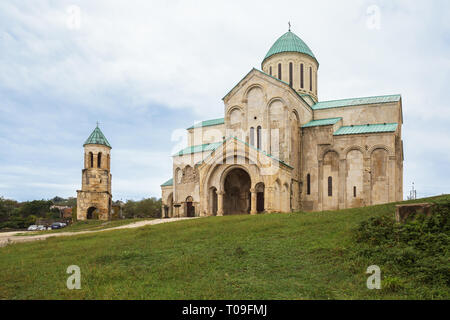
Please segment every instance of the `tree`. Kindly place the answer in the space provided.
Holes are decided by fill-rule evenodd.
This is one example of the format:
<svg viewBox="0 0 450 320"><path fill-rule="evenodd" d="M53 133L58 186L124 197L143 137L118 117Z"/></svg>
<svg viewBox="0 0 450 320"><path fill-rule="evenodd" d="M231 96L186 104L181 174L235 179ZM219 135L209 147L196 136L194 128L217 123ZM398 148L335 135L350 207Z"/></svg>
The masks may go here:
<svg viewBox="0 0 450 320"><path fill-rule="evenodd" d="M160 216L161 206L161 200L154 197L146 199L139 201L128 200L125 204L123 208L123 213L126 218L138 218L151 217L155 218Z"/></svg>
<svg viewBox="0 0 450 320"><path fill-rule="evenodd" d="M9 220L11 216L17 215L18 210L19 208L19 204L17 201L8 199L4 199L3 197L0 197L0 221L4 221Z"/></svg>
<svg viewBox="0 0 450 320"><path fill-rule="evenodd" d="M135 217L136 209L136 202L132 200L127 200L123 207L123 214L125 217L126 218L131 218Z"/></svg>
<svg viewBox="0 0 450 320"><path fill-rule="evenodd" d="M65 199L57 196L56 196L52 199L50 200L54 203L52 204L57 204L62 202L66 200Z"/></svg>
<svg viewBox="0 0 450 320"><path fill-rule="evenodd" d="M40 217L44 217L50 210L50 206L53 204L51 200L32 200L34 201L30 201L22 203L22 205L20 209L21 216L26 217L30 215L34 215Z"/></svg>

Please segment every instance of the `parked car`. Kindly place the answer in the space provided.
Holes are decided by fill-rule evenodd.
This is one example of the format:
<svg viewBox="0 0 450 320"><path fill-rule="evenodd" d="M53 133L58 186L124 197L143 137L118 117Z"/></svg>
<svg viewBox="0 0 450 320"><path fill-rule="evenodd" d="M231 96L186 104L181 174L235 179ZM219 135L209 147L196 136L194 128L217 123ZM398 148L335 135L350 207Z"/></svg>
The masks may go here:
<svg viewBox="0 0 450 320"><path fill-rule="evenodd" d="M38 225L37 228L38 231L43 231L48 229L43 225Z"/></svg>
<svg viewBox="0 0 450 320"><path fill-rule="evenodd" d="M59 222L55 222L57 223L54 223L51 225L51 229L58 229L62 228L61 224Z"/></svg>
<svg viewBox="0 0 450 320"><path fill-rule="evenodd" d="M34 231L38 230L38 226L36 225L30 225L27 230L30 231Z"/></svg>
<svg viewBox="0 0 450 320"><path fill-rule="evenodd" d="M68 225L65 223L60 223L62 227L66 227Z"/></svg>

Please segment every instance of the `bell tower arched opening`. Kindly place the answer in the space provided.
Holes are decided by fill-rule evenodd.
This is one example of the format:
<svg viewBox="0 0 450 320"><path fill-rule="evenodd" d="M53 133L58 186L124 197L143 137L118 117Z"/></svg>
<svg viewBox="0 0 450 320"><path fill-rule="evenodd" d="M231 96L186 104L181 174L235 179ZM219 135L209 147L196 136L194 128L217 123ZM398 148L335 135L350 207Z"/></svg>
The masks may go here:
<svg viewBox="0 0 450 320"><path fill-rule="evenodd" d="M90 207L87 211L87 213L86 218L89 219L96 219L98 215L98 209L95 207Z"/></svg>

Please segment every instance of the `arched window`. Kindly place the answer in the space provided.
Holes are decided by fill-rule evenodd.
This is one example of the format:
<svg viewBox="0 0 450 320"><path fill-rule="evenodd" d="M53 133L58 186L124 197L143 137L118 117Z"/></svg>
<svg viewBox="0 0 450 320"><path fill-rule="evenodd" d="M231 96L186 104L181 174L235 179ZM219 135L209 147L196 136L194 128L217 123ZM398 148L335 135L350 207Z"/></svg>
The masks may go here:
<svg viewBox="0 0 450 320"><path fill-rule="evenodd" d="M291 61L289 64L289 84L292 88L293 82L293 65Z"/></svg>
<svg viewBox="0 0 450 320"><path fill-rule="evenodd" d="M279 63L278 66L278 77L281 81L282 76L281 63Z"/></svg>
<svg viewBox="0 0 450 320"><path fill-rule="evenodd" d="M307 195L310 195L311 191L311 183L310 174L307 174Z"/></svg>
<svg viewBox="0 0 450 320"><path fill-rule="evenodd" d="M250 145L254 146L254 127L251 127L250 130Z"/></svg>
<svg viewBox="0 0 450 320"><path fill-rule="evenodd" d="M258 126L257 129L257 148L260 149L261 147L261 126Z"/></svg>
<svg viewBox="0 0 450 320"><path fill-rule="evenodd" d="M270 66L269 69L269 73L272 77L272 66Z"/></svg>
<svg viewBox="0 0 450 320"><path fill-rule="evenodd" d="M301 88L304 88L304 66L302 63L300 66L300 84Z"/></svg>
<svg viewBox="0 0 450 320"><path fill-rule="evenodd" d="M331 198L332 194L332 177L330 177L332 176L328 177L328 196L330 196Z"/></svg>
<svg viewBox="0 0 450 320"><path fill-rule="evenodd" d="M102 153L98 153L97 162L97 168L101 168L101 161Z"/></svg>
<svg viewBox="0 0 450 320"><path fill-rule="evenodd" d="M91 152L89 153L90 159L90 168L92 168L94 163L93 157L93 153Z"/></svg>
<svg viewBox="0 0 450 320"><path fill-rule="evenodd" d="M311 92L312 90L312 67L310 67L309 70L310 71L309 74L310 90Z"/></svg>

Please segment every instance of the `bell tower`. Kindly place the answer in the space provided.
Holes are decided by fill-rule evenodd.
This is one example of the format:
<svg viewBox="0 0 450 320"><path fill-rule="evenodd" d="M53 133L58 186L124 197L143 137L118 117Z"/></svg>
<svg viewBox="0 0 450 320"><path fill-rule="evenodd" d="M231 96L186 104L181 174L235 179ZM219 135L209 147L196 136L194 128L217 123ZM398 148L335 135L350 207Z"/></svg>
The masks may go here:
<svg viewBox="0 0 450 320"><path fill-rule="evenodd" d="M77 220L83 220L92 219L109 220L111 216L112 195L111 194L111 182L112 176L110 172L110 156L111 146L97 124L97 126L83 145L84 149L84 168L82 171L82 186L81 190L77 190Z"/></svg>

